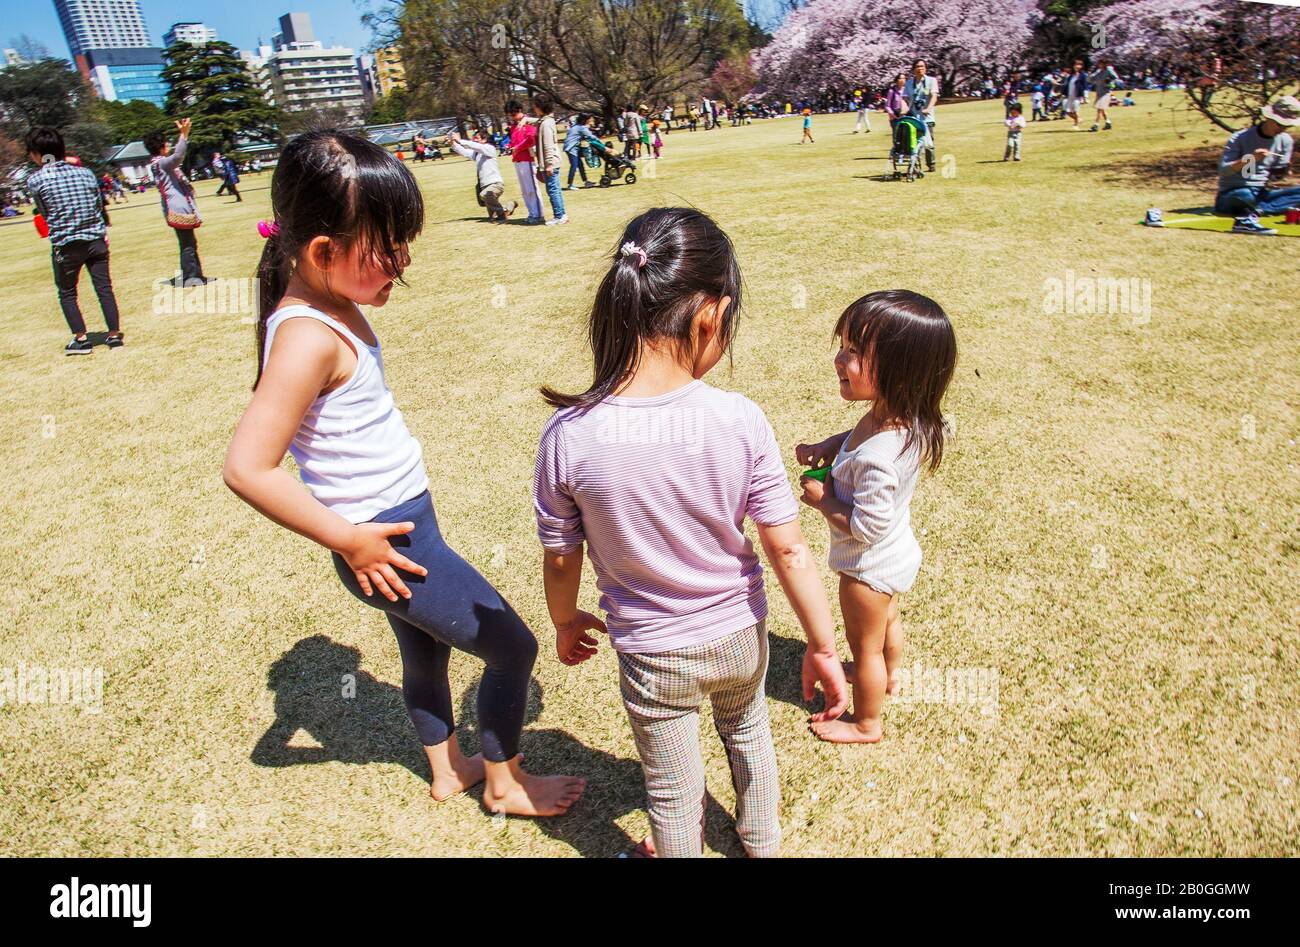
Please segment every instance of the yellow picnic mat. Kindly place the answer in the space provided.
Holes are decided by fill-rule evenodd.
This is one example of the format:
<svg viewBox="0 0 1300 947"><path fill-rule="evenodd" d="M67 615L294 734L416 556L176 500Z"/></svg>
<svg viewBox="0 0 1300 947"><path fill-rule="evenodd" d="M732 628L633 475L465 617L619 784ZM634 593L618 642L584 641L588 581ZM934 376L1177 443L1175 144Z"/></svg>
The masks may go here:
<svg viewBox="0 0 1300 947"><path fill-rule="evenodd" d="M1234 225L1233 218L1201 214L1199 215L1186 215L1164 218L1162 225L1166 229L1183 229L1229 233ZM1276 229L1279 236L1300 237L1300 224L1286 224L1284 215L1260 216L1260 221L1263 226Z"/></svg>

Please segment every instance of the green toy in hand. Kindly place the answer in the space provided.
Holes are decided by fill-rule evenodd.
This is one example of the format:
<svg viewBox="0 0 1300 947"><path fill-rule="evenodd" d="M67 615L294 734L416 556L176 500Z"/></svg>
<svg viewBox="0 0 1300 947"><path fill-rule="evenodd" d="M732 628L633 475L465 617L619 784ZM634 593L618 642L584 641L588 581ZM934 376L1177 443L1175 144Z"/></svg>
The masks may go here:
<svg viewBox="0 0 1300 947"><path fill-rule="evenodd" d="M829 465L823 467L806 470L801 476L810 478L825 483L827 477L831 471L831 466Z"/></svg>

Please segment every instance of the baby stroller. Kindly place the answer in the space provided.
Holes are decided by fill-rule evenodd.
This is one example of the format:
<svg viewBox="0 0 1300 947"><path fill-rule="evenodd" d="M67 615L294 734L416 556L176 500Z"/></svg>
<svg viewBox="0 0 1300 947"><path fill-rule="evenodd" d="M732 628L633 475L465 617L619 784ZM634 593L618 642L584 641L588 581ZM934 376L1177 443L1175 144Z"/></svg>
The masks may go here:
<svg viewBox="0 0 1300 947"><path fill-rule="evenodd" d="M637 179L635 172L636 164L633 159L620 156L616 154L610 142L603 142L599 149L604 166L599 183L600 187L609 187L612 182L620 180L627 184L634 184ZM592 142L593 151L597 150L596 142Z"/></svg>
<svg viewBox="0 0 1300 947"><path fill-rule="evenodd" d="M909 182L924 176L920 166L922 149L928 132L925 122L905 114L897 120L893 132L893 142L884 178L896 180L904 178Z"/></svg>

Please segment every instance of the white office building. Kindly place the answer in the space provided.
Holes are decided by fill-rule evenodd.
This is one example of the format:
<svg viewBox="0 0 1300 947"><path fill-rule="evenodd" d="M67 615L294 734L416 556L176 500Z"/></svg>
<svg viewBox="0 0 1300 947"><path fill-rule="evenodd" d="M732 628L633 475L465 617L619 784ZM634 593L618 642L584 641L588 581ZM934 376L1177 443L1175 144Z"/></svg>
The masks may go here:
<svg viewBox="0 0 1300 947"><path fill-rule="evenodd" d="M345 47L325 47L314 36L309 15L305 13L290 13L280 17L281 31L274 36L269 57L249 57L250 69L257 60L261 60L273 104L290 111L314 110L331 107L344 107L360 117L367 103L354 51Z"/></svg>
<svg viewBox="0 0 1300 947"><path fill-rule="evenodd" d="M172 24L168 31L163 34L164 47L169 47L179 42L183 42L198 46L217 41L218 37L216 30L200 22L184 22Z"/></svg>

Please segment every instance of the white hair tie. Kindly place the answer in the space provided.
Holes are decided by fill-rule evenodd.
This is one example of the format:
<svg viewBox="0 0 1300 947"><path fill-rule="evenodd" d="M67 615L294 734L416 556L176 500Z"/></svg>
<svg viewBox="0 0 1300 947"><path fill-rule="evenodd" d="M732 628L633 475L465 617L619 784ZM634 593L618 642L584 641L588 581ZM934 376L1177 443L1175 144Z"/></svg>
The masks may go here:
<svg viewBox="0 0 1300 947"><path fill-rule="evenodd" d="M625 257L635 255L639 258L638 269L642 268L646 265L647 259L645 250L630 240L621 245L620 254Z"/></svg>

